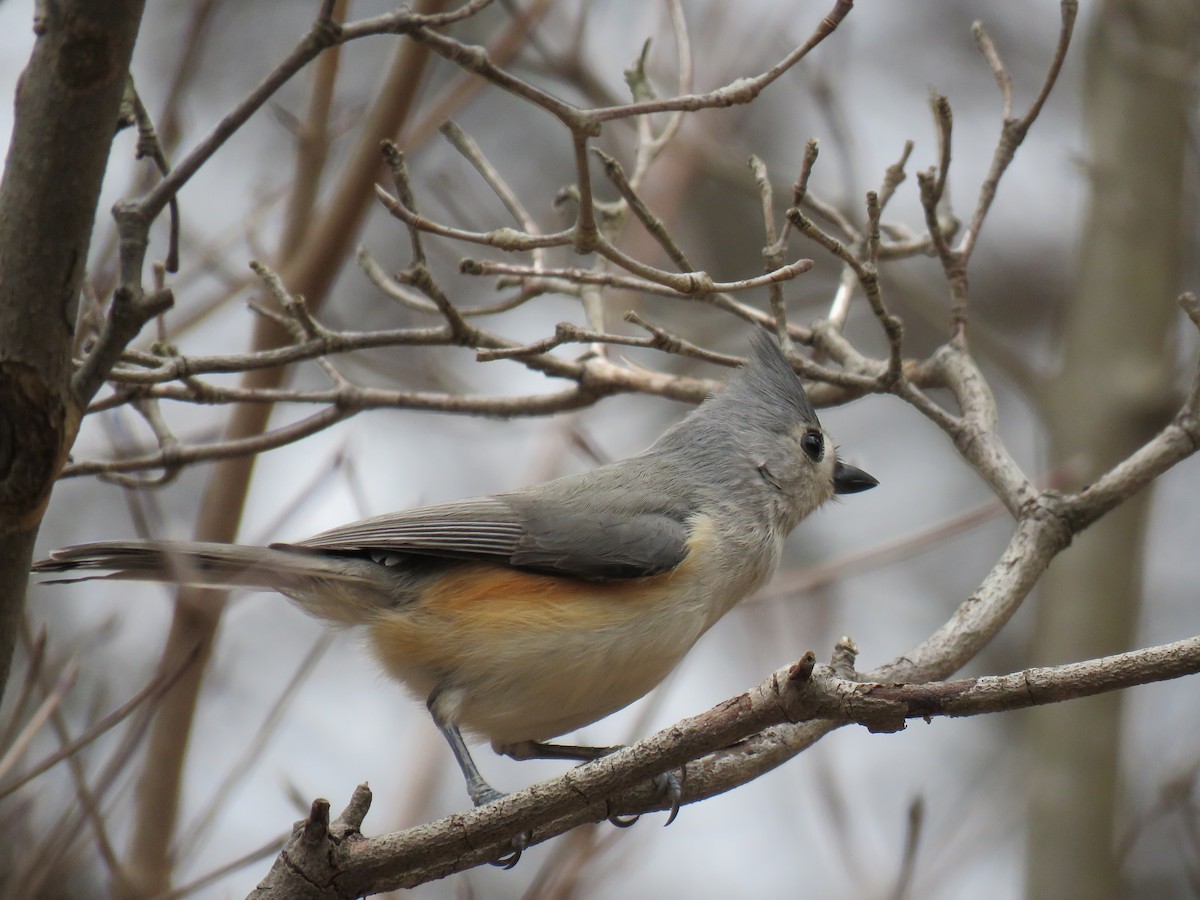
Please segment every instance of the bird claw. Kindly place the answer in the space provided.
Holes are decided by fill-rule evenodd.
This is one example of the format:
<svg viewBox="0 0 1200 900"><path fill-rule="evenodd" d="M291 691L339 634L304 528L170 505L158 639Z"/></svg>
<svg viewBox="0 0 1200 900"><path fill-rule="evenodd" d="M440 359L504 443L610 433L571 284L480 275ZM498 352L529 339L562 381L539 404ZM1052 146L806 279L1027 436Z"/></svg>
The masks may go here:
<svg viewBox="0 0 1200 900"><path fill-rule="evenodd" d="M510 843L510 851L497 859L489 862L489 864L500 868L506 871L515 867L520 860L523 852L526 847L531 836L531 832L522 832L513 837Z"/></svg>
<svg viewBox="0 0 1200 900"><path fill-rule="evenodd" d="M681 807L683 784L686 774L686 768L680 768L679 770L662 773L654 779L656 786L655 799L666 798L670 799L669 815L663 827L669 826L676 819Z"/></svg>
<svg viewBox="0 0 1200 900"><path fill-rule="evenodd" d="M669 826L676 818L681 807L683 780L686 775L686 769L682 768L677 772L673 771L660 774L653 779L655 787L655 800L665 798L670 799L669 816L663 827ZM618 813L608 817L607 821L614 826L620 828L628 828L640 821L641 813L624 818Z"/></svg>
<svg viewBox="0 0 1200 900"><path fill-rule="evenodd" d="M608 817L607 821L615 827L624 829L632 826L640 820L642 814L637 814L627 817L623 817L618 813Z"/></svg>
<svg viewBox="0 0 1200 900"><path fill-rule="evenodd" d="M488 864L509 870L517 865L531 837L531 832L521 832L511 839L508 851L495 860L491 860ZM506 793L495 789L481 780L470 788L470 793L473 803L477 808L505 797Z"/></svg>

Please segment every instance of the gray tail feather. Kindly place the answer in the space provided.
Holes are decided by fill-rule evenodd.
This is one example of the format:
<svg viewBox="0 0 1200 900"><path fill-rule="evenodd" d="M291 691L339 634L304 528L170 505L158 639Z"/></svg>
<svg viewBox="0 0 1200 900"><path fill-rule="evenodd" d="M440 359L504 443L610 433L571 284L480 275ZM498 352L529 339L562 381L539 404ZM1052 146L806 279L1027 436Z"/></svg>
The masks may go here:
<svg viewBox="0 0 1200 900"><path fill-rule="evenodd" d="M388 600L390 584L372 576L380 569L368 562L264 548L215 543L155 541L124 541L83 544L52 551L50 557L33 564L35 574L104 572L108 574L80 574L75 577L49 579L42 583L57 584L96 580L146 581L205 587L234 587L277 591L296 601L303 609L319 617L349 624L360 623Z"/></svg>

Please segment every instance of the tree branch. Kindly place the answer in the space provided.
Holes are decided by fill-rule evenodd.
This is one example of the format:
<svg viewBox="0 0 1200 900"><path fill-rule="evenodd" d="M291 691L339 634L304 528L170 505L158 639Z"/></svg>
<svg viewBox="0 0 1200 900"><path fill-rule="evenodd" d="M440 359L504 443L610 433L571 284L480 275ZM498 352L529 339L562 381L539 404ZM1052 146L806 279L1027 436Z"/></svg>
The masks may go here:
<svg viewBox="0 0 1200 900"><path fill-rule="evenodd" d="M989 714L1070 700L1200 672L1200 639L1196 638L1069 665L1029 669L1007 675L920 684L849 680L829 666L818 666L811 652L794 665L775 672L754 689L610 755L466 813L393 834L368 839L359 831L370 803L370 790L360 785L342 817L330 824L327 800L316 800L308 820L298 824L286 848L252 897L319 897L335 883L342 897L408 888L495 859L518 833L528 832L530 844L540 843L585 822L601 822L616 813L641 813L663 808L663 801L650 799L652 787L627 793L621 791L693 760L702 769L710 753L741 764L747 781L760 773L744 763L751 757L738 743L774 725L816 721L823 730L858 723L877 733L903 729L908 719ZM685 803L697 799L691 765L684 780Z"/></svg>

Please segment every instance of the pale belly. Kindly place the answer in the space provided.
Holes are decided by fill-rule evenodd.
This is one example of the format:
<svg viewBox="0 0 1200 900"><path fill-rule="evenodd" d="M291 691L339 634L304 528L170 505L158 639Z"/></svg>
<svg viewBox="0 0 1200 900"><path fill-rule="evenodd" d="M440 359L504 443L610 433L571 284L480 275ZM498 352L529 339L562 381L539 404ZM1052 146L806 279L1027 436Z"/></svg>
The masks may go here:
<svg viewBox="0 0 1200 900"><path fill-rule="evenodd" d="M774 569L774 559L752 571L709 571L688 561L670 573L650 578L592 584L520 572L484 564L464 566L442 582L418 605L384 612L369 629L374 651L388 671L423 699L439 687L439 711L465 729L501 745L530 740L546 740L590 724L640 698L662 681L706 630L734 604L751 591Z"/></svg>

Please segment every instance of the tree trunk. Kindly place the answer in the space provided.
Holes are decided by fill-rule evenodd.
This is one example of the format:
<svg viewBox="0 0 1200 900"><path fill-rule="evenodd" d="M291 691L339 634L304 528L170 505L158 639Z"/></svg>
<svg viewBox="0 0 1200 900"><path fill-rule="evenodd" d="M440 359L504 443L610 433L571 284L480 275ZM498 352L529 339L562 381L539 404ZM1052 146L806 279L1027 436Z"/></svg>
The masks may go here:
<svg viewBox="0 0 1200 900"><path fill-rule="evenodd" d="M1195 0L1107 0L1098 11L1087 45L1085 111L1092 187L1080 252L1076 295L1071 298L1062 320L1062 368L1045 409L1054 464L1072 463L1081 486L1135 449L1161 427L1177 405L1171 386L1171 333L1180 316L1174 301L1181 269L1181 225L1184 220L1184 174L1198 18ZM1114 826L1119 809L1120 694L1115 693L1031 713L1032 766L1027 891L1029 898L1085 897L1100 900L1124 895L1119 862L1114 853ZM1144 494L1129 501L1083 535L1051 567L1041 586L1033 664L1084 659L1127 649L1135 644L1142 576L1142 560L1149 496Z"/></svg>
<svg viewBox="0 0 1200 900"><path fill-rule="evenodd" d="M38 5L37 39L17 90L13 133L0 186L0 694L6 682L23 606L34 541L53 484L75 436L82 412L71 390L72 354L77 306L98 200L143 7L143 0L62 0Z"/></svg>

